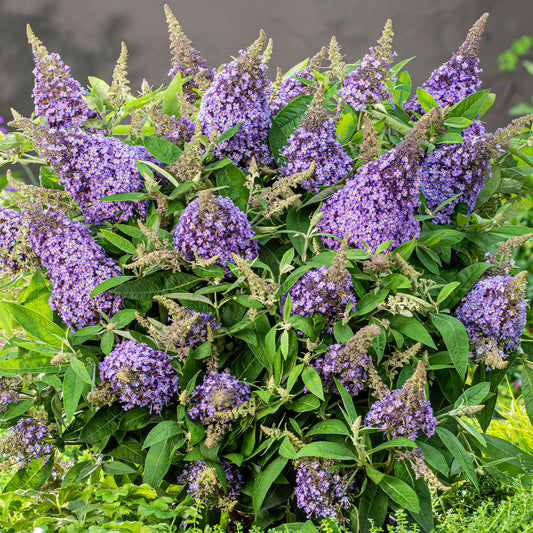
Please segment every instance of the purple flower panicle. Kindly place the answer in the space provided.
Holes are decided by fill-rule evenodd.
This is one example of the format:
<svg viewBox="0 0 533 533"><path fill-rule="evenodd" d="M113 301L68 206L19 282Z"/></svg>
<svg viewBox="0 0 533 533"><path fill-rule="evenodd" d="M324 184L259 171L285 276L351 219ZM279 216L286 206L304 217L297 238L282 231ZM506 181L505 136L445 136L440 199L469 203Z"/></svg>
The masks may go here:
<svg viewBox="0 0 533 533"><path fill-rule="evenodd" d="M284 107L299 96L312 94L313 90L312 85L308 85L296 78L303 78L313 82L317 79L310 68L307 67L294 73L294 75L284 78L281 83L277 92L270 101L270 111L273 117Z"/></svg>
<svg viewBox="0 0 533 533"><path fill-rule="evenodd" d="M385 82L390 78L392 61L395 55L391 50L392 38L392 22L388 20L381 38L376 47L372 47L369 52L345 78L339 91L340 112L347 103L356 111L364 111L369 105L386 100L392 101L393 97L391 89L387 87Z"/></svg>
<svg viewBox="0 0 533 533"><path fill-rule="evenodd" d="M421 432L429 437L434 434L437 421L433 415L433 411L430 402L424 399L424 389L426 381L426 372L423 364L420 360L414 374L405 382L402 388L387 392L384 397L373 404L365 419L365 426L377 425L381 431L389 434L394 438L406 437L412 440L416 440Z"/></svg>
<svg viewBox="0 0 533 533"><path fill-rule="evenodd" d="M252 240L254 233L245 213L240 210L229 198L214 196L210 190L200 192L199 197L191 202L185 209L176 226L172 231L174 247L182 252L187 260L192 261L197 257L201 259L208 259L218 255L216 262L227 269L227 261L233 261L232 252L247 259L257 258L258 248L257 240Z"/></svg>
<svg viewBox="0 0 533 533"><path fill-rule="evenodd" d="M128 410L136 406L147 406L151 412L159 413L166 404L170 402L179 389L177 373L172 366L170 356L164 352L155 350L143 343L133 340L120 342L104 359L99 366L101 380L109 382L113 393L117 395L124 409Z"/></svg>
<svg viewBox="0 0 533 533"><path fill-rule="evenodd" d="M227 64L216 75L213 82L203 96L198 116L204 134L210 137L215 133L218 135L240 124L237 133L214 147L211 153L220 158L227 156L240 168L246 168L254 157L259 164L271 165L273 161L268 144L268 135L271 122L268 98L270 82L266 74L267 68L260 53L264 45L265 37L263 32L260 38L245 51L240 51L238 59Z"/></svg>
<svg viewBox="0 0 533 533"><path fill-rule="evenodd" d="M328 517L338 520L342 519L341 513L343 509L348 509L352 502L350 495L356 485L353 479L350 481L352 471L345 469L332 469L335 463L330 459L306 459L299 463L296 472L296 482L295 493L297 506L305 511L307 518L324 518Z"/></svg>
<svg viewBox="0 0 533 533"><path fill-rule="evenodd" d="M492 151L489 146L489 139L486 135L484 128L479 121L475 121L462 132L463 142L456 144L443 144L425 156L416 172L416 177L419 188L425 197L428 208L433 211L446 200L457 194L461 195L447 204L440 211L436 213L433 222L446 224L451 222L451 217L457 204L464 202L468 207L467 215L471 213L474 208L477 197L483 188L486 180L490 175L490 162Z"/></svg>
<svg viewBox="0 0 533 533"><path fill-rule="evenodd" d="M15 247L19 239L21 230L24 226L23 221L23 214L10 208L0 207L0 271L4 274L15 274L21 269L25 259L24 255L16 252Z"/></svg>
<svg viewBox="0 0 533 533"><path fill-rule="evenodd" d="M313 162L315 166L313 174L302 182L301 187L310 192L318 192L320 186L330 185L344 179L353 168L353 160L344 152L336 134L334 120L328 116L323 104L324 98L324 87L321 85L299 126L288 138L287 143L281 154L287 160L281 164L280 176L287 176L303 172L309 169Z"/></svg>
<svg viewBox="0 0 533 533"><path fill-rule="evenodd" d="M448 61L432 72L429 78L422 86L424 90L433 96L440 107L452 106L478 90L481 84L479 75L483 71L479 68L478 47L488 16L487 12L479 18L469 31L465 41L458 50ZM409 110L420 113L424 112L417 98L413 97L404 107Z"/></svg>
<svg viewBox="0 0 533 533"><path fill-rule="evenodd" d="M116 261L108 257L103 248L94 241L88 230L82 223L69 219L62 211L50 211L29 214L29 244L40 260L52 283L50 302L51 308L57 310L63 322L76 330L88 325L97 323L101 317L100 312L112 315L122 308L122 297L106 291L90 299L90 294L95 287L107 279L121 275L121 270Z"/></svg>
<svg viewBox="0 0 533 533"><path fill-rule="evenodd" d="M72 127L79 128L87 119L96 117L96 113L89 108L85 102L84 97L87 91L81 86L79 82L72 78L70 69L57 53L49 53L32 31L28 25L28 38L33 50L35 65L33 72L35 76L35 82L32 95L34 100L36 116L46 118L50 128L57 128L64 129Z"/></svg>
<svg viewBox="0 0 533 533"><path fill-rule="evenodd" d="M484 363L488 369L505 367L507 356L520 347L522 330L526 326L528 301L525 297L525 289L527 272L525 271L515 276L508 275L488 277L478 280L456 308L453 313L465 326L469 336L471 355L478 362Z"/></svg>
<svg viewBox="0 0 533 533"><path fill-rule="evenodd" d="M9 455L10 459L14 460L18 468L22 468L30 463L34 460L53 453L53 446L44 440L48 432L45 424L34 418L25 418L18 421L16 425L9 428L9 432L2 440L0 446L1 451Z"/></svg>

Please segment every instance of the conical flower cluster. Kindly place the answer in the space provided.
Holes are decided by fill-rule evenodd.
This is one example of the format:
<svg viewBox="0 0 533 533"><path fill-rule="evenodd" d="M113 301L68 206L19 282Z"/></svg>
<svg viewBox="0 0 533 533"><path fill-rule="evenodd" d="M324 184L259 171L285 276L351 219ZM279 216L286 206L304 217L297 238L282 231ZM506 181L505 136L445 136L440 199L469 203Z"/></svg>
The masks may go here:
<svg viewBox="0 0 533 533"><path fill-rule="evenodd" d="M344 179L352 169L353 163L352 159L344 152L335 132L335 124L333 119L327 115L324 105L324 87L322 83L317 90L310 106L298 127L288 139L287 145L280 154L287 160L281 164L280 176L288 176L307 171L314 162L314 172L302 182L301 187L310 192L318 192L320 186L330 185Z"/></svg>
<svg viewBox="0 0 533 533"><path fill-rule="evenodd" d="M391 48L393 35L392 22L388 20L376 47L372 47L369 52L358 64L355 69L348 74L344 80L339 91L340 112L346 103L356 111L364 111L369 105L386 100L392 100L392 93L385 83L391 75L390 69L395 55Z"/></svg>
<svg viewBox="0 0 533 533"><path fill-rule="evenodd" d="M120 342L99 365L100 379L110 384L112 392L118 396L120 402L126 411L136 406L147 406L151 412L159 413L168 402L175 396L179 389L177 373L172 366L170 356L164 352L155 350L143 343L133 340Z"/></svg>
<svg viewBox="0 0 533 533"><path fill-rule="evenodd" d="M337 249L345 235L351 248L363 248L365 244L374 250L383 242L391 241L391 247L395 247L417 236L420 230L419 223L413 216L419 204L415 173L417 169L417 161L423 151L422 143L425 139L425 134L434 119L437 123L442 120L438 107L434 109L417 122L410 132L399 145L382 156L377 160L369 162L360 168L354 178L347 181L346 185L326 201L321 208L324 213L317 226L323 232L337 236L340 240L327 236L322 238L325 245L330 248Z"/></svg>
<svg viewBox="0 0 533 533"><path fill-rule="evenodd" d="M484 363L489 368L504 368L507 364L506 358L521 345L520 337L527 321L526 311L528 306L528 301L525 297L525 293L527 272L525 271L515 276L506 275L482 278L473 286L454 311L454 315L464 324L469 336L471 355L478 362Z"/></svg>
<svg viewBox="0 0 533 533"><path fill-rule="evenodd" d="M49 53L38 38L34 35L28 24L27 32L29 41L32 47L35 61L35 68L33 72L35 76L35 83L32 95L34 99L36 117L46 117L50 128L57 128L64 129L72 127L81 127L86 120L95 117L96 113L89 108L85 102L84 98L86 91L76 80L71 77L70 69L56 53Z"/></svg>
<svg viewBox="0 0 533 533"><path fill-rule="evenodd" d="M482 71L479 67L478 49L480 40L489 15L485 12L476 22L469 31L466 39L457 52L453 54L451 58L432 73L429 78L422 86L424 90L433 96L440 107L452 106L478 90L481 84L479 75ZM424 112L416 97L405 104L404 108L420 113Z"/></svg>
<svg viewBox="0 0 533 533"><path fill-rule="evenodd" d="M31 247L40 260L52 283L50 302L51 308L57 310L63 322L76 330L88 325L97 323L101 317L100 312L112 315L121 309L122 297L105 291L91 299L90 294L95 287L107 279L121 275L121 270L116 261L108 257L102 247L96 243L85 226L79 222L69 219L63 212L49 210L41 213L36 212L30 213L28 217L29 235L28 239Z"/></svg>
<svg viewBox="0 0 533 533"><path fill-rule="evenodd" d="M365 426L377 425L383 432L390 434L394 438L406 437L415 441L421 433L429 437L434 434L437 421L433 415L433 411L430 402L424 399L424 389L426 382L426 371L422 361L419 361L415 372L405 383L402 388L387 392L385 396L373 404L365 419Z"/></svg>
<svg viewBox="0 0 533 533"><path fill-rule="evenodd" d="M198 118L201 124L203 133L209 137L220 134L236 126L241 125L235 135L217 145L212 151L218 157L228 156L238 167L246 168L254 157L259 164L268 165L273 163L268 144L268 135L271 122L268 98L270 82L266 74L267 68L261 55L266 37L262 31L260 38L246 50L239 52L239 57L225 66L217 73L213 82L202 98Z"/></svg>

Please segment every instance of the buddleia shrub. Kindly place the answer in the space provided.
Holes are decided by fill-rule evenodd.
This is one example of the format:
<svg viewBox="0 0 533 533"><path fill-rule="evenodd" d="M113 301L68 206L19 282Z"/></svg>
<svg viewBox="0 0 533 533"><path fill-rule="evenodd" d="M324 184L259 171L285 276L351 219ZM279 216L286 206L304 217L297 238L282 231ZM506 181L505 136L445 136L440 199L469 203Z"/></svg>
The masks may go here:
<svg viewBox="0 0 533 533"><path fill-rule="evenodd" d="M414 92L404 61L394 62L392 22L387 21L382 37L360 62L347 63L337 40L273 81L267 76L272 44L264 35L217 70L208 67L167 7L172 56L169 83L155 90L144 81L139 96L132 93L127 77L127 48L123 46L111 83L91 77L88 89L72 79L69 68L28 30L35 57L35 112L30 118L16 114L0 144L2 165L38 164L40 186L15 181L8 168L0 223L3 273L0 324L4 341L0 356L3 467L14 472L3 490L40 489L54 471L54 456L68 445L90 452L62 476L62 488L105 474L118 486L144 483L181 501L196 501L202 513L193 527L300 528L307 521L329 520L361 533L383 525L397 510L424 532L434 527L430 490L445 491L454 483L468 480L477 492L481 473L502 480L532 473L533 457L508 442L484 433L492 420L500 383L509 363L520 357L524 370L522 384L526 410L533 417L532 340L524 337L526 276L514 266L510 254L529 239L533 230L508 222L529 209L531 115L491 133L482 122L495 97L482 87L477 50L487 15L480 17L457 52Z"/></svg>

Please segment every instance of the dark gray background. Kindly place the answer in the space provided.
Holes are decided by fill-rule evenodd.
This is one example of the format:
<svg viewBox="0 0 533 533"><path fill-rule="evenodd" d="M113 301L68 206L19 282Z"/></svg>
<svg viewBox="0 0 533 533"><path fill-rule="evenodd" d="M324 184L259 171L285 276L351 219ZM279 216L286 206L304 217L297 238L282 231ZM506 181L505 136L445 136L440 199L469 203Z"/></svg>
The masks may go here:
<svg viewBox="0 0 533 533"><path fill-rule="evenodd" d="M490 12L490 16L480 48L484 87L497 93L496 104L486 117L489 127L497 127L508 123L507 108L522 101L531 101L533 79L521 66L514 72L500 73L497 68L497 56L521 35L533 35L533 0L226 0L166 0L186 33L211 66L217 66L255 40L261 27L274 39L274 53L270 64L272 77L278 65L285 70L314 53L335 34L349 63L363 56L379 37L387 17L392 19L395 33L394 46L399 59L417 56L408 67L416 87L424 81L432 70L448 59L461 43L473 22L484 12ZM89 74L109 81L123 39L130 51L129 69L132 88L138 90L143 77L156 87L168 82L167 73L170 67L167 29L161 0L0 0L0 115L10 118L10 106L28 116L32 111L31 92L33 85L31 52L26 42L25 25L30 23L34 31L51 52L58 52L72 69L73 75L85 86Z"/></svg>

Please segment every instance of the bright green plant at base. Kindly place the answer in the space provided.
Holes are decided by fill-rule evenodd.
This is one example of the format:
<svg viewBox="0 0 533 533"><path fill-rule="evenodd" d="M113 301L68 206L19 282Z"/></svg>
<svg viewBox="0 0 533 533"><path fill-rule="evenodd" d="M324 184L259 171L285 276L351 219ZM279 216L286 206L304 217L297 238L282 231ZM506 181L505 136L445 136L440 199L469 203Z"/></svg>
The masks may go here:
<svg viewBox="0 0 533 533"><path fill-rule="evenodd" d="M268 527L284 524L289 531L329 516L354 531L367 532L399 509L425 532L434 527L430 486L440 491L467 479L477 491L481 472L503 479L532 474L533 456L510 443L487 433L507 363L520 357L524 365L523 394L527 413L533 418L533 340L520 338L525 309L525 278L509 261L513 248L526 242L532 230L508 222L531 207L525 175L532 172L530 116L488 135L479 121L495 99L487 90L478 91L476 50L486 16L481 18L444 70L462 80L460 96L439 84L440 69L410 100L411 83L403 61L393 66L390 20L378 45L359 63L345 66L335 39L329 47L330 68L319 68L321 53L271 84L265 74L270 48L264 35L217 73L207 68L167 9L176 71L170 85L135 97L128 91L124 48L111 85L92 77L88 93L71 79L67 68L28 30L37 64L34 118L15 117L15 131L0 138L2 164L40 164L40 188L9 180L0 219L5 276L0 287L0 326L5 343L1 351L3 450L14 469L4 491L40 490L54 471L54 457L67 446L78 446L89 453L62 476L60 495L80 483L110 475L117 487L69 502L73 514L101 513L91 498L101 498L114 509L120 494L157 490L162 515L181 518L193 497L201 503L188 528ZM137 510L150 524L128 524L132 527L152 527L144 501ZM114 527L106 515L93 531ZM469 67L470 85L455 69ZM505 297L506 315L498 315Z"/></svg>

